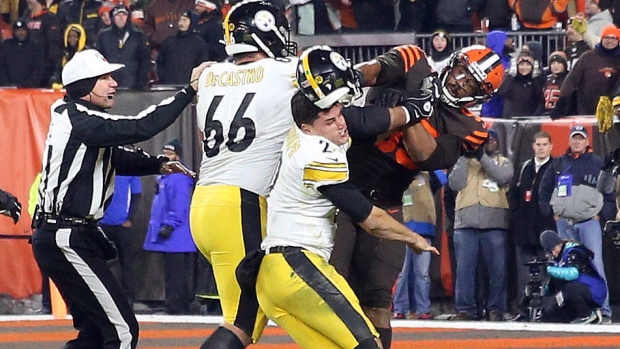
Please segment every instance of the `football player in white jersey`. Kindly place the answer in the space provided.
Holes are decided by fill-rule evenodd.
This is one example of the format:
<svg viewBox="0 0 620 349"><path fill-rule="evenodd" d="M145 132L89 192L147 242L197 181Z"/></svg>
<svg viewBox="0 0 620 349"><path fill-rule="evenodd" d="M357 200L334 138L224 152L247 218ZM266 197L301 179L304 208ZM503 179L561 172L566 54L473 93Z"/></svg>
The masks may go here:
<svg viewBox="0 0 620 349"><path fill-rule="evenodd" d="M192 236L199 250L212 264L225 322L204 343L200 349L221 348L232 349L243 348L259 339L267 320L260 310L255 295L242 293L235 278L235 268L248 252L258 250L265 234L266 214L266 197L274 180L279 162L281 146L293 123L291 112L291 98L297 89L293 85L298 58L287 56L293 43L288 41L289 26L282 12L272 4L259 0L246 0L233 6L224 20L226 52L233 57L235 63L216 63L207 68L199 78L197 113L199 128L204 132L203 155L198 182L192 199L190 218ZM391 108L372 107L381 109L390 127L402 126L417 111L412 104L405 104L401 107ZM371 109L367 113L377 114L377 110Z"/></svg>
<svg viewBox="0 0 620 349"><path fill-rule="evenodd" d="M349 131L357 134L380 130L381 120L344 117L341 112L344 105L348 104L352 98L351 90L346 85L339 87L333 82L346 80L353 75L351 68L344 72L334 59L332 73L314 76L310 81L329 79L331 83L319 85L311 96L314 103L301 91L296 93L291 103L296 127L290 131L282 148L282 162L277 180L268 200L267 236L261 245L266 254L261 263L256 282L256 290L260 305L269 318L285 329L302 348L382 348L377 331L364 313L354 293L346 281L328 261L333 247L335 214L338 208L350 215L371 234L382 238L403 241L417 251L430 251L438 254L437 249L427 243L425 239L399 223L383 210L372 205L348 180L348 166L346 151L350 142ZM331 51L323 51L328 58ZM328 66L331 60L325 59Z"/></svg>
<svg viewBox="0 0 620 349"><path fill-rule="evenodd" d="M216 63L207 68L199 78L197 113L198 125L203 132L203 155L198 182L191 202L190 221L192 236L199 250L212 264L225 322L202 344L201 349L220 348L232 349L243 348L259 338L266 323L266 318L259 309L256 297L242 294L235 279L235 268L248 251L258 249L265 231L266 215L265 196L276 172L282 142L291 126L290 99L295 91L292 80L297 61L296 57L288 58L291 44L288 40L289 25L283 13L274 5L258 0L247 0L232 6L224 21L226 52L233 57L234 63Z"/></svg>

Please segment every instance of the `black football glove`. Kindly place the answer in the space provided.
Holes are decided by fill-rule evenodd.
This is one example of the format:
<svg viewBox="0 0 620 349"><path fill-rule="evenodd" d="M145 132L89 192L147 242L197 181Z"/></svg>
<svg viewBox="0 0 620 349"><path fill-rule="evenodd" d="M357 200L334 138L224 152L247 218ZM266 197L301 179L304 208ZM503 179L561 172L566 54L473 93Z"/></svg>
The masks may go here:
<svg viewBox="0 0 620 349"><path fill-rule="evenodd" d="M170 238L172 231L173 233L174 228L168 225L164 225L160 230L158 233L158 235L160 238L165 240L166 239Z"/></svg>
<svg viewBox="0 0 620 349"><path fill-rule="evenodd" d="M406 108L411 118L410 123L416 123L424 119L430 118L434 113L434 104L439 100L441 91L441 81L433 74L424 78L420 94L407 96L400 104L402 106Z"/></svg>
<svg viewBox="0 0 620 349"><path fill-rule="evenodd" d="M416 123L421 121L421 120L430 118L434 112L434 105L435 97L431 94L427 94L419 96L410 96L403 100L400 104L402 106L407 110L410 116L410 123Z"/></svg>
<svg viewBox="0 0 620 349"><path fill-rule="evenodd" d="M1 206L0 214L8 216L12 218L15 224L18 222L21 216L22 205L19 202L16 197L9 193L8 192L0 191L0 208Z"/></svg>
<svg viewBox="0 0 620 349"><path fill-rule="evenodd" d="M440 99L442 89L442 85L440 80L434 72L433 74L428 76L424 78L422 88L424 94L431 94L436 100Z"/></svg>

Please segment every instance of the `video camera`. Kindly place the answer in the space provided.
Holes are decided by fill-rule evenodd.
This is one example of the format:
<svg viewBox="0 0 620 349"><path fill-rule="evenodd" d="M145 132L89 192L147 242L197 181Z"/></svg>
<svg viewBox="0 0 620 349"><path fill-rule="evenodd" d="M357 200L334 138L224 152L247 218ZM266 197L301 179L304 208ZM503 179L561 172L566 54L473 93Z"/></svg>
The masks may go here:
<svg viewBox="0 0 620 349"><path fill-rule="evenodd" d="M547 274L547 265L551 264L550 259L534 257L533 259L523 264L529 267L529 279L524 291L524 295L522 305L527 315L527 320L531 322L539 322L542 311L542 300L545 295L546 289L549 282L549 278Z"/></svg>

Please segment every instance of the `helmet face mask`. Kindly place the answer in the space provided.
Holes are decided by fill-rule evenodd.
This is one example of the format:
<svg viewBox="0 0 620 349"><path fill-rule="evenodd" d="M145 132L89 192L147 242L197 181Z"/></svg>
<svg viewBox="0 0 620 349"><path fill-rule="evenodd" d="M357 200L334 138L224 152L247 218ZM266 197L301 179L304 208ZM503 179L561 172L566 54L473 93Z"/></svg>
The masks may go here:
<svg viewBox="0 0 620 349"><path fill-rule="evenodd" d="M245 0L235 5L231 8L223 22L226 54L233 55L242 53L261 52L272 58L281 57L285 57L289 55L296 55L296 44L290 41L290 27L288 21L282 11L277 7L262 0Z"/></svg>
<svg viewBox="0 0 620 349"><path fill-rule="evenodd" d="M320 108L325 109L331 108L334 104L339 103L345 107L349 106L362 95L359 79L351 66L351 63L338 53L326 46L315 46L303 52L300 57L296 77L296 82L298 87L310 101Z"/></svg>
<svg viewBox="0 0 620 349"><path fill-rule="evenodd" d="M487 47L480 45L474 45L458 51L453 54L447 66L441 73L440 78L442 85L442 99L450 105L461 107L468 106L486 101L496 93L503 79L504 71L501 59L497 54ZM459 66L463 68L466 72L467 77L471 82L472 78L478 85L477 89L469 88L466 95L457 92L454 86L454 81L459 81L460 88L464 89L467 83L458 78L460 74L454 72L459 70Z"/></svg>

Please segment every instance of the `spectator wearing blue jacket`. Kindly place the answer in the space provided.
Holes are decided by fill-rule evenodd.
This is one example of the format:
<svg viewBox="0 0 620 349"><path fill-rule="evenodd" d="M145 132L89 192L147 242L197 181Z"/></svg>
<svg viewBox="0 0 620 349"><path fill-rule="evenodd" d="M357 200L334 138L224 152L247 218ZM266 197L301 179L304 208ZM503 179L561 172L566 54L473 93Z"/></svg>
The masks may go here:
<svg viewBox="0 0 620 349"><path fill-rule="evenodd" d="M192 178L184 174L175 173L157 176L157 187L151 210L151 215L145 241L143 246L144 250L162 253L164 262L165 280L165 299L164 304L165 312L169 314L189 314L189 304L194 300L194 273L197 257L197 250L190 233L189 220L189 210L192 191L194 184ZM172 161L181 161L182 145L176 138L164 144L162 154Z"/></svg>
<svg viewBox="0 0 620 349"><path fill-rule="evenodd" d="M597 308L601 307L607 295L606 281L600 276L593 263L594 253L583 245L572 241L562 240L554 231L546 230L540 235L540 241L546 252L553 256L553 264L547 267L547 273L550 278L550 287L553 293L543 298L542 321L582 323L600 323L602 319L597 313Z"/></svg>
<svg viewBox="0 0 620 349"><path fill-rule="evenodd" d="M500 30L496 30L488 33L486 40L486 46L488 47L500 56L505 72L509 71L511 60L511 56L515 51L513 40L506 32ZM504 97L498 94L494 94L487 102L482 105L481 116L486 117L501 118L503 114Z"/></svg>
<svg viewBox="0 0 620 349"><path fill-rule="evenodd" d="M132 248L133 244L132 229L133 220L138 211L142 190L140 178L136 176L123 176L117 175L115 179L114 193L111 200L104 213L103 217L99 223L100 227L114 244L118 252L118 260L120 267L120 283L124 293L131 305L135 299L134 284L133 266L134 262Z"/></svg>

